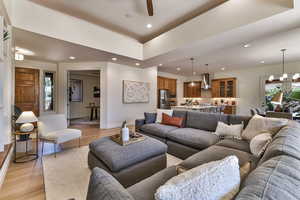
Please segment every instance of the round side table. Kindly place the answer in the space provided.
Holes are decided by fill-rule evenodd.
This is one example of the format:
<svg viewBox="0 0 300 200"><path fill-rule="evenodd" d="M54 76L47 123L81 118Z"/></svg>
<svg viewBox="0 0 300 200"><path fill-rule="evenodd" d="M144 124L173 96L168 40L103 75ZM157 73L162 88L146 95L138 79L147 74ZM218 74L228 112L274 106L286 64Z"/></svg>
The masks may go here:
<svg viewBox="0 0 300 200"><path fill-rule="evenodd" d="M15 143L14 154L14 162L17 163L22 163L32 161L38 159L38 147L39 141L38 132L35 128L33 131L29 132L25 132L16 131L14 134ZM31 135L36 135L36 147L35 152L32 153L28 152L28 141L32 140ZM17 143L19 142L25 142L26 146L26 149L25 154L18 157L17 156ZM18 139L18 136L24 136L27 135L29 136L24 138L26 138L26 140L22 140Z"/></svg>

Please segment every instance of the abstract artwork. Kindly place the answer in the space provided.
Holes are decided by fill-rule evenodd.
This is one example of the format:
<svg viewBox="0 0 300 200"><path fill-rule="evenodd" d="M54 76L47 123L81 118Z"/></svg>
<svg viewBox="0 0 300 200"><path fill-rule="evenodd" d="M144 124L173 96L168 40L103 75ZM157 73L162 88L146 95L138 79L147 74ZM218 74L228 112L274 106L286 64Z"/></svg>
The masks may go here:
<svg viewBox="0 0 300 200"><path fill-rule="evenodd" d="M143 82L131 81L124 80L123 83L123 103L127 104L134 103L148 103L149 101L149 97L150 83Z"/></svg>
<svg viewBox="0 0 300 200"><path fill-rule="evenodd" d="M70 100L73 102L82 102L83 100L83 86L82 82L84 81L76 79L71 79L70 82L70 98L71 96Z"/></svg>

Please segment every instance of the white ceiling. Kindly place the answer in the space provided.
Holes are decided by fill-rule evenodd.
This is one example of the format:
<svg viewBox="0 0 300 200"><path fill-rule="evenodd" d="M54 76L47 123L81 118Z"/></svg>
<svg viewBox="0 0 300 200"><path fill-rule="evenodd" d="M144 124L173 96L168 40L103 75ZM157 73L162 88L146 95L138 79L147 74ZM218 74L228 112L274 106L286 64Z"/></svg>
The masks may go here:
<svg viewBox="0 0 300 200"><path fill-rule="evenodd" d="M111 59L115 57L118 58L117 63L125 64L133 67L138 60L133 59L98 50L83 46L60 40L41 35L16 28L14 28L15 46L20 48L25 49L32 51L34 55L25 55L25 59L45 61L57 63L60 62L74 62L97 61L108 61L112 62ZM77 58L74 60L70 60L69 58L71 55Z"/></svg>
<svg viewBox="0 0 300 200"><path fill-rule="evenodd" d="M157 0L153 0L154 12L154 16L152 17L148 16L146 4L146 0L46 0L28 0L64 13L70 15L74 16L93 23L107 28L114 31L130 36L142 42L147 41L181 24L206 11L215 7L229 0L165 0L161 1ZM154 26L150 29L146 28L147 23L150 23Z"/></svg>
<svg viewBox="0 0 300 200"><path fill-rule="evenodd" d="M206 72L216 72L221 70L221 68L225 68L227 70L239 69L251 67L264 66L270 64L277 64L281 62L282 58L282 54L280 50L286 48L286 62L300 61L300 27L289 31L283 32L256 40L250 42L251 46L247 48L244 47L242 43L229 47L224 48L209 54L203 55L195 58L194 64L194 68L197 74L200 74ZM186 59L167 63L158 69L163 72L176 73L181 75L192 76L192 65L190 59ZM179 67L181 70L179 71L175 70ZM209 64L208 67L204 64ZM260 62L264 61L264 63Z"/></svg>
<svg viewBox="0 0 300 200"><path fill-rule="evenodd" d="M141 62L141 67L157 66L160 62L164 65L158 68L161 71L190 76L192 73L189 58L194 56L195 60L195 68L198 73L219 71L224 67L228 70L267 65L268 64L276 64L281 62L281 56L280 49L284 48L288 49L286 58L287 62L300 60L300 13L299 9L292 9L281 14L273 16L257 22L231 31L226 33L209 38L204 41L180 50L175 50L169 53L152 58L147 60L141 61L82 46L30 32L15 28L16 46L33 51L36 54L32 56L26 56L25 58L55 62L71 62L68 56L76 56L75 62L90 61L112 61L111 57L118 57L117 63L134 66L136 62ZM247 48L243 48L244 43L251 43L251 47ZM115 0L109 0L118 5L119 1ZM107 1L101 0L104 5L109 4ZM54 3L60 2L57 0L53 0ZM265 61L265 64L261 64L260 61ZM205 67L206 62L210 67ZM79 0L72 0L78 2L80 4ZM180 71L175 70L180 67ZM148 15L145 9L145 15ZM61 0L62 3L67 1Z"/></svg>

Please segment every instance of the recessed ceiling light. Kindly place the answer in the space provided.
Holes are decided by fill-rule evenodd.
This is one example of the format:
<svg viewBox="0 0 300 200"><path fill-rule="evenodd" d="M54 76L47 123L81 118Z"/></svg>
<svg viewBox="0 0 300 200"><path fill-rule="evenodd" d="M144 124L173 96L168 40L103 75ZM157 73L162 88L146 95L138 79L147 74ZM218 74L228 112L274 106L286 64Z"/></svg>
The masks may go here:
<svg viewBox="0 0 300 200"><path fill-rule="evenodd" d="M152 24L148 24L145 26L149 29L152 28Z"/></svg>
<svg viewBox="0 0 300 200"><path fill-rule="evenodd" d="M223 67L220 69L223 71L226 69Z"/></svg>
<svg viewBox="0 0 300 200"><path fill-rule="evenodd" d="M163 64L159 64L159 66L163 66Z"/></svg>
<svg viewBox="0 0 300 200"><path fill-rule="evenodd" d="M179 71L182 69L179 67L176 68L178 72Z"/></svg>
<svg viewBox="0 0 300 200"><path fill-rule="evenodd" d="M117 58L113 57L115 58L112 58L113 61L117 61Z"/></svg>
<svg viewBox="0 0 300 200"><path fill-rule="evenodd" d="M136 63L136 66L140 66L140 63Z"/></svg>
<svg viewBox="0 0 300 200"><path fill-rule="evenodd" d="M193 72L193 75L196 75L196 72Z"/></svg>
<svg viewBox="0 0 300 200"><path fill-rule="evenodd" d="M250 47L252 45L248 43L249 44L244 44L243 47L246 48Z"/></svg>
<svg viewBox="0 0 300 200"><path fill-rule="evenodd" d="M21 54L31 56L36 54L32 51L24 48L19 47L15 47L15 49L16 53L20 53Z"/></svg>
<svg viewBox="0 0 300 200"><path fill-rule="evenodd" d="M262 64L263 64L266 62L264 61L259 62Z"/></svg>
<svg viewBox="0 0 300 200"><path fill-rule="evenodd" d="M70 55L69 59L73 60L77 58L73 56L71 56Z"/></svg>

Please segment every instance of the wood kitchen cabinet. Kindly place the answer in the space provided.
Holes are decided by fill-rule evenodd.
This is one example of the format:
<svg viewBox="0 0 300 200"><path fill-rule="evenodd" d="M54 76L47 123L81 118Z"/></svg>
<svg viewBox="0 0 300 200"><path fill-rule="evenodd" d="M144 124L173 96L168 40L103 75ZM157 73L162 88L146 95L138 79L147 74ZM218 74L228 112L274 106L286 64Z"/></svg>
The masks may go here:
<svg viewBox="0 0 300 200"><path fill-rule="evenodd" d="M177 89L177 79L174 79L163 77L158 76L157 82L157 86L158 90L163 89L168 90L172 96L176 97Z"/></svg>
<svg viewBox="0 0 300 200"><path fill-rule="evenodd" d="M184 98L200 98L201 96L201 81L195 81L193 82L195 84L192 84L192 82L188 82L185 82L184 85Z"/></svg>
<svg viewBox="0 0 300 200"><path fill-rule="evenodd" d="M236 106L232 105L226 105L223 111L224 114L234 114L232 115L236 114Z"/></svg>
<svg viewBox="0 0 300 200"><path fill-rule="evenodd" d="M226 78L224 79L216 79L212 80L212 97L215 98L236 98L236 78Z"/></svg>

